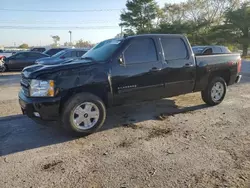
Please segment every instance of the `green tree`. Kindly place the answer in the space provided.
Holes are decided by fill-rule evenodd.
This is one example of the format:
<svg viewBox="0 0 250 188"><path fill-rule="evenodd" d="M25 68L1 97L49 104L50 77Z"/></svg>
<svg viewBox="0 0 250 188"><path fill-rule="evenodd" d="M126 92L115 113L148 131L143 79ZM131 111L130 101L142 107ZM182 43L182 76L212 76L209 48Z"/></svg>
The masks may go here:
<svg viewBox="0 0 250 188"><path fill-rule="evenodd" d="M244 3L239 9L235 10L230 9L232 10L227 11L225 16L226 18L226 22L224 26L229 31L231 31L230 34L236 36L232 38L235 40L236 40L242 45L243 49L243 56L246 56L248 52L248 48L250 43L250 3Z"/></svg>
<svg viewBox="0 0 250 188"><path fill-rule="evenodd" d="M60 37L57 35L53 36L51 36L54 42L54 44L52 45L57 46L59 41L60 41Z"/></svg>
<svg viewBox="0 0 250 188"><path fill-rule="evenodd" d="M119 33L113 38L122 38L123 36L123 34Z"/></svg>
<svg viewBox="0 0 250 188"><path fill-rule="evenodd" d="M64 45L65 46L73 46L73 43L69 42L65 42Z"/></svg>
<svg viewBox="0 0 250 188"><path fill-rule="evenodd" d="M92 43L88 41L83 41L85 40L81 39L80 40L76 42L75 46L81 48L89 48L93 47L93 44Z"/></svg>
<svg viewBox="0 0 250 188"><path fill-rule="evenodd" d="M126 5L126 10L123 10L122 14L120 16L121 23L120 25L124 27L130 31L130 33L136 32L137 33L143 33L148 32L153 28L154 24L155 21L159 12L159 7L155 1L153 0L127 0Z"/></svg>
<svg viewBox="0 0 250 188"><path fill-rule="evenodd" d="M26 49L27 49L29 48L28 44L24 43L20 45L19 48Z"/></svg>
<svg viewBox="0 0 250 188"><path fill-rule="evenodd" d="M163 17L160 24L158 28L158 32L167 33L177 33L186 34L189 38L192 44L211 44L211 41L216 42L211 35L211 29L218 25L222 24L225 17L225 12L228 8L233 7L238 7L241 0L188 0L182 3L176 4L167 4L162 8L163 12Z"/></svg>

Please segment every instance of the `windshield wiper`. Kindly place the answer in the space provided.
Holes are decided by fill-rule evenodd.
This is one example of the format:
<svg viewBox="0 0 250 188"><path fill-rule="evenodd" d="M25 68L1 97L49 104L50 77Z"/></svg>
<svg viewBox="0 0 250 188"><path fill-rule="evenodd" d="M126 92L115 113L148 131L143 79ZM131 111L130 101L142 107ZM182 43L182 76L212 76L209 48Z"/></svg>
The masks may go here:
<svg viewBox="0 0 250 188"><path fill-rule="evenodd" d="M95 61L95 59L91 57L83 57L80 59L92 60L90 61Z"/></svg>

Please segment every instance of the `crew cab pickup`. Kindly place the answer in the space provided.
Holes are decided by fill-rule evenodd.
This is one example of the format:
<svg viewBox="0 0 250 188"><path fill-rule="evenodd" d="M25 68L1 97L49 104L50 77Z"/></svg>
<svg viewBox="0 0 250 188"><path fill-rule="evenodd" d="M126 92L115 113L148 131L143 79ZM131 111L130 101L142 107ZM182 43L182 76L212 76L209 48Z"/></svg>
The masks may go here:
<svg viewBox="0 0 250 188"><path fill-rule="evenodd" d="M65 129L74 134L85 135L92 133L99 129L104 123L106 116L106 109L115 105L120 105L148 100L154 100L194 92L201 92L202 99L209 105L217 105L223 101L228 86L239 82L241 78L240 72L241 66L241 59L240 54L227 54L203 56L195 56L189 43L186 37L181 35L165 34L150 34L144 35L131 36L119 39L110 39L99 43L85 54L80 59L52 65L34 65L26 68L22 71L21 90L19 93L19 102L23 113L34 120L51 121L59 121Z"/></svg>

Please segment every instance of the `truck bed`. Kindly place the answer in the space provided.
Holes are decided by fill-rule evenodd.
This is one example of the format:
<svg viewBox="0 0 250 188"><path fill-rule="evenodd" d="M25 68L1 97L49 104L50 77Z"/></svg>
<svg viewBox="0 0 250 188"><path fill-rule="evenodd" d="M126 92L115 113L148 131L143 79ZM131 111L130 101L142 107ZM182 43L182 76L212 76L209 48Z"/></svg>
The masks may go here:
<svg viewBox="0 0 250 188"><path fill-rule="evenodd" d="M208 83L209 75L218 73L219 74L223 74L230 79L226 80L226 81L228 85L229 85L233 84L236 78L238 71L238 64L240 63L241 59L241 58L240 54L236 54L232 53L233 54L208 55L204 56L196 56L197 71L196 78L196 85L194 91L198 91L203 90L207 83Z"/></svg>

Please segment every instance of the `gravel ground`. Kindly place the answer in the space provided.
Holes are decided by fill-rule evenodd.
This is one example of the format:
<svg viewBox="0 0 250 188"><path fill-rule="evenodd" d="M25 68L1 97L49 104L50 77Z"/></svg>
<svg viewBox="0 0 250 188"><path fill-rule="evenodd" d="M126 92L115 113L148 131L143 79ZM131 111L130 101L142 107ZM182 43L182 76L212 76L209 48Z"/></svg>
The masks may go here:
<svg viewBox="0 0 250 188"><path fill-rule="evenodd" d="M148 102L131 106L113 108L108 111L108 119L102 130L89 136L77 139L68 136L65 132L55 125L44 127L37 125L24 116L19 116L20 112L15 95L19 87L17 83L20 75L12 75L8 83L0 84L0 104L1 108L0 129L0 187L109 187L205 187L250 187L250 140L249 136L250 130L250 102L250 77L245 73L242 82L229 88L225 101L221 105L214 107L208 107L201 101L199 93L190 94L163 100ZM243 69L248 66L244 64Z"/></svg>

